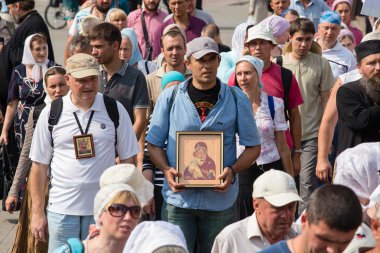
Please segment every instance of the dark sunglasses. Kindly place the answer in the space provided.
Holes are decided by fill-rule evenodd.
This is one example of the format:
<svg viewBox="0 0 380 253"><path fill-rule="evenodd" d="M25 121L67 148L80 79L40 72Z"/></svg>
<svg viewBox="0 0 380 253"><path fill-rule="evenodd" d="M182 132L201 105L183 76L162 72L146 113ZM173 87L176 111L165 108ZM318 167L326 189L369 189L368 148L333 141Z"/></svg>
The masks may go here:
<svg viewBox="0 0 380 253"><path fill-rule="evenodd" d="M123 204L113 204L109 206L108 211L111 216L116 217L120 217L124 216L129 210L131 216L135 219L139 219L141 211L141 207L139 206L133 206L129 207Z"/></svg>

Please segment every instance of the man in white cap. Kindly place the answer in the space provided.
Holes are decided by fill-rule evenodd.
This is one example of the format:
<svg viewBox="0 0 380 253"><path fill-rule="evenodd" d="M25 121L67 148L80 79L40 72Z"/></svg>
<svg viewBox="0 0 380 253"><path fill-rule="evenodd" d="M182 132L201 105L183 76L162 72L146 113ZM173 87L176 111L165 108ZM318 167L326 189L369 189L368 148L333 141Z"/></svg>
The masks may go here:
<svg viewBox="0 0 380 253"><path fill-rule="evenodd" d="M99 81L99 65L91 55L78 53L69 58L66 63L66 81L70 88L70 93L61 99L56 100L42 111L35 129L31 148L30 157L33 162L30 174L30 188L33 205L32 210L31 232L37 240L46 240L45 231L47 224L49 231L49 252L51 252L70 238L77 238L86 239L89 225L94 222L93 215L93 201L96 193L99 189L99 178L105 169L115 164L115 157L118 156L121 163L134 163L138 148L137 141L127 112L121 104L110 98L98 93ZM48 172L51 177L49 196L46 216L44 208L44 196ZM118 114L117 125L114 118L108 111L113 108L113 115ZM60 105L60 111L56 111L57 105Z"/></svg>
<svg viewBox="0 0 380 253"><path fill-rule="evenodd" d="M277 43L273 35L273 30L267 25L260 24L253 27L248 30L248 37L245 43L245 47L247 47L251 55L263 60L264 64L263 73L261 79L264 84L263 90L269 95L284 99L285 112L286 118L289 122L290 131L286 130L286 137L288 145L292 153L293 172L296 177L300 173L301 167L300 157L301 153L301 118L299 108L299 106L303 104L302 96L296 79L291 71L271 61L271 51Z"/></svg>
<svg viewBox="0 0 380 253"><path fill-rule="evenodd" d="M266 172L256 179L253 185L253 204L255 211L250 217L232 224L223 229L221 233L216 238L213 246L212 253L233 252L257 252L281 240L293 238L299 233L294 220L297 202L302 201L297 191L294 179L288 174L284 172L276 170L271 170Z"/></svg>
<svg viewBox="0 0 380 253"><path fill-rule="evenodd" d="M163 219L180 226L185 236L189 252L193 252L196 239L198 245L202 252L210 252L216 235L226 226L234 222L235 216L235 208L234 204L238 193L238 183L235 183L236 174L251 165L260 154L260 142L253 115L252 107L247 96L236 87L229 87L216 78L217 69L220 62L220 58L216 42L210 38L201 37L193 40L187 44L186 65L192 72L192 77L179 85L164 90L158 100L152 116L149 132L146 139L151 160L165 174L165 180L162 192L165 201L162 210ZM184 184L175 182L174 177L182 177L176 169L176 131L223 131L223 162L220 176L217 178L222 180L222 184L206 189L184 189ZM244 151L236 160L236 144L235 133L239 134L239 144L246 147Z"/></svg>

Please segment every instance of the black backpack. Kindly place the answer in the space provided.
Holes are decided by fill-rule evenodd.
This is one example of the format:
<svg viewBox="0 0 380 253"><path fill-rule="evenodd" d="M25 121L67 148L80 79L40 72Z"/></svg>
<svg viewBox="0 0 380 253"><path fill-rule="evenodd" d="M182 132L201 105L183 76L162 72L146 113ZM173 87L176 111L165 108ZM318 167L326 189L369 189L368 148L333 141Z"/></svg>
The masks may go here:
<svg viewBox="0 0 380 253"><path fill-rule="evenodd" d="M52 131L54 126L57 125L59 119L62 112L63 105L63 101L61 96L53 101L52 101L50 113L48 123L48 127L50 132L51 138L51 146L53 147L54 145L52 135ZM117 129L119 125L119 113L116 100L112 98L105 95L103 95L103 98L104 102L108 115L114 124L115 132L115 147L117 143Z"/></svg>
<svg viewBox="0 0 380 253"><path fill-rule="evenodd" d="M283 67L283 57L281 56L279 56L275 58L278 65L280 65L281 69L281 78L284 91L284 100L283 98L284 103L284 107L285 117L288 122L289 118L288 111L289 110L288 106L289 96L292 79L292 72L288 69Z"/></svg>

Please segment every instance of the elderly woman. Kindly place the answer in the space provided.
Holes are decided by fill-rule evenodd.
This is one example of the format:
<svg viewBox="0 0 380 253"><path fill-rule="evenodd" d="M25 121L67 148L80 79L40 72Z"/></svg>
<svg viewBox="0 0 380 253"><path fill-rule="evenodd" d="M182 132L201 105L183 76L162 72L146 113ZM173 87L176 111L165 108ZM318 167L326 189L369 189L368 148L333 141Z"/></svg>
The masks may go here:
<svg viewBox="0 0 380 253"><path fill-rule="evenodd" d="M273 30L273 35L277 43L277 45L272 49L271 56L274 57L280 56L282 54L282 50L281 48L289 39L289 32L290 24L288 20L282 17L274 15L272 15L262 21L261 24L267 25L271 27Z"/></svg>
<svg viewBox="0 0 380 253"><path fill-rule="evenodd" d="M241 208L238 214L240 219L247 217L253 213L252 204L252 183L262 174L271 169L281 170L293 175L293 171L289 148L288 148L285 137L285 132L288 126L285 120L283 100L279 98L268 96L265 92L261 91L262 85L260 80L264 63L259 59L252 56L243 56L237 61L235 71L237 84L248 97L252 104L254 116L260 137L261 143L261 151L260 155L254 164L247 170L239 174L239 181L240 187L237 207ZM239 152L241 152L242 147L239 147Z"/></svg>
<svg viewBox="0 0 380 253"><path fill-rule="evenodd" d="M119 55L120 59L127 61L131 65L143 72L145 76L153 72L157 69L155 64L153 62L144 60L143 59L138 43L135 31L131 28L126 28L121 31L122 41L120 47Z"/></svg>
<svg viewBox="0 0 380 253"><path fill-rule="evenodd" d="M25 125L28 119L29 113L32 107L42 104L46 95L43 88L43 75L49 67L50 67L56 64L48 59L48 47L46 38L40 34L34 34L27 37L25 41L24 51L21 65L16 66L13 70L9 86L8 97L8 101L3 128L0 138L0 143L8 144L8 131L13 121L14 124L14 128L18 150L20 151L23 145L25 134Z"/></svg>
<svg viewBox="0 0 380 253"><path fill-rule="evenodd" d="M332 5L332 10L336 12L340 15L341 19L341 20L353 34L354 35L354 39L355 45L359 44L363 38L363 34L362 33L358 28L351 26L351 20L352 4L352 0L335 0L333 4Z"/></svg>
<svg viewBox="0 0 380 253"><path fill-rule="evenodd" d="M90 236L82 242L77 239L72 238L67 241L67 243L58 248L54 251L55 253L94 252L106 252L121 253L132 231L137 225L139 221L142 209L139 198L132 187L126 184L111 184L101 188L96 195L94 201L94 218L99 231L99 233L95 236Z"/></svg>
<svg viewBox="0 0 380 253"><path fill-rule="evenodd" d="M27 123L25 126L25 141L20 156L14 179L6 201L6 210L11 213L13 212L18 202L18 194L22 186L28 177L32 163L29 157L30 148L35 126L39 115L43 108L57 98L65 95L69 92L69 88L64 77L66 73L64 68L57 66L53 66L47 70L44 76L43 86L47 95L45 98L44 103L31 109ZM47 244L41 241L35 241L34 236L30 234L30 230L28 228L31 217L31 199L29 195L29 184L23 195L22 204L22 210L21 210L13 249L17 252L38 252L40 253L47 252Z"/></svg>

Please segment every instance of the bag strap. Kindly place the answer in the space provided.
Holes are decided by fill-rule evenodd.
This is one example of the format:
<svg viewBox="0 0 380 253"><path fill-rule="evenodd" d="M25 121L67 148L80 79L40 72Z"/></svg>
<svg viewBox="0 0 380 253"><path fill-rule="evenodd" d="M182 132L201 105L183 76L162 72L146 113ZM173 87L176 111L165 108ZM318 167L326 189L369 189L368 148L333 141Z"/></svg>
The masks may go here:
<svg viewBox="0 0 380 253"><path fill-rule="evenodd" d="M274 101L273 96L269 96L268 94L267 98L268 96L268 104L270 112L271 117L274 122L275 110L274 105Z"/></svg>
<svg viewBox="0 0 380 253"><path fill-rule="evenodd" d="M67 245L69 246L70 250L71 253L83 253L84 251L84 247L82 241L81 241L77 238L71 238L67 240Z"/></svg>
<svg viewBox="0 0 380 253"><path fill-rule="evenodd" d="M141 18L142 26L143 30L144 38L146 45L147 55L146 60L152 61L152 49L151 45L149 41L149 38L147 29L145 19L145 15L143 10L141 10Z"/></svg>
<svg viewBox="0 0 380 253"><path fill-rule="evenodd" d="M115 147L117 144L117 129L119 125L119 113L116 100L112 98L107 96L108 95L103 95L103 98L104 102L108 115L114 124L115 132Z"/></svg>
<svg viewBox="0 0 380 253"><path fill-rule="evenodd" d="M49 117L48 122L48 128L50 132L51 140L51 146L54 147L54 144L52 136L52 131L54 126L57 125L59 119L62 112L63 106L63 102L62 97L60 97L51 102L51 108Z"/></svg>
<svg viewBox="0 0 380 253"><path fill-rule="evenodd" d="M275 57L276 61L276 64L280 65L282 68L283 64L283 59L282 55Z"/></svg>
<svg viewBox="0 0 380 253"><path fill-rule="evenodd" d="M283 67L281 67L281 77L284 93L284 100L283 98L284 103L284 107L285 117L288 122L289 118L288 113L287 111L289 110L289 103L288 103L290 99L289 96L291 86L293 75L291 71L290 70Z"/></svg>
<svg viewBox="0 0 380 253"><path fill-rule="evenodd" d="M33 114L33 128L35 129L37 122L41 112L46 106L46 104L44 103L40 105L34 107Z"/></svg>
<svg viewBox="0 0 380 253"><path fill-rule="evenodd" d="M146 60L144 64L146 72L146 75L150 74L148 66L148 60Z"/></svg>

